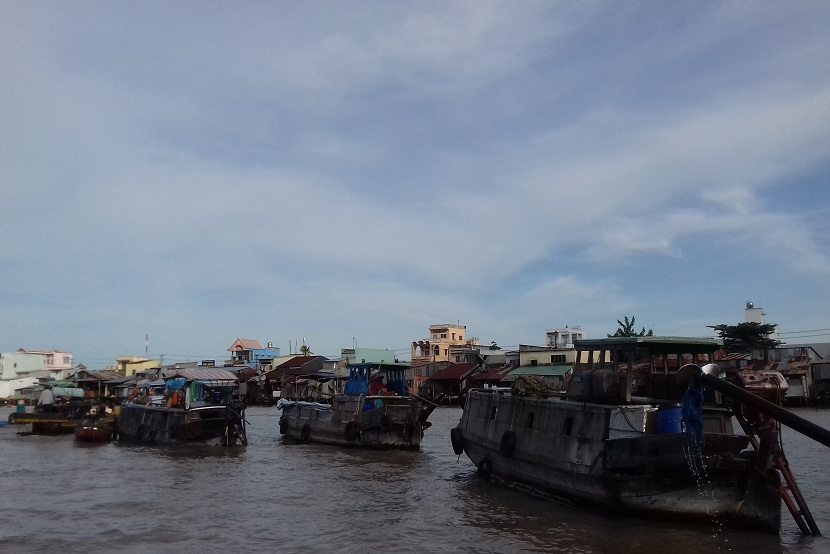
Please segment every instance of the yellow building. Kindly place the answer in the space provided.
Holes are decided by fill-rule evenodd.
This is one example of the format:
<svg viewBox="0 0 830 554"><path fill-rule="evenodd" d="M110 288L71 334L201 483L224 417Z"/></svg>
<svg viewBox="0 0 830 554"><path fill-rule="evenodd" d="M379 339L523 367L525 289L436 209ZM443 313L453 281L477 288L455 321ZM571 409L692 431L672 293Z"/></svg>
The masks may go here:
<svg viewBox="0 0 830 554"><path fill-rule="evenodd" d="M153 369L157 369L161 367L161 363L160 360L152 360L140 357L130 356L116 358L115 370L127 377L134 375L135 373Z"/></svg>
<svg viewBox="0 0 830 554"><path fill-rule="evenodd" d="M451 361L455 362L457 357L464 362L461 358L466 351L477 351L479 347L479 338L467 336L466 325L436 324L429 327L429 338L411 342L411 358L413 366L442 361Z"/></svg>

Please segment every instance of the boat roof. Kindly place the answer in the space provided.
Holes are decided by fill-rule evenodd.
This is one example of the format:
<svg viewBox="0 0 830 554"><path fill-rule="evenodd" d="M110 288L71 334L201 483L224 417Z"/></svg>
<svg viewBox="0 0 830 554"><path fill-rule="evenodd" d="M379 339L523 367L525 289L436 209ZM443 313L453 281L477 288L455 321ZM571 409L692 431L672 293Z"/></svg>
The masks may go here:
<svg viewBox="0 0 830 554"><path fill-rule="evenodd" d="M237 381L237 376L227 370L218 368L201 367L199 368L188 368L176 369L164 376L167 379L178 377L182 377L190 381Z"/></svg>
<svg viewBox="0 0 830 554"><path fill-rule="evenodd" d="M637 348L644 348L651 351L674 353L712 352L722 347L722 342L718 339L707 337L648 336L641 337L613 337L594 339L578 339L574 341L574 345L577 350L633 350Z"/></svg>

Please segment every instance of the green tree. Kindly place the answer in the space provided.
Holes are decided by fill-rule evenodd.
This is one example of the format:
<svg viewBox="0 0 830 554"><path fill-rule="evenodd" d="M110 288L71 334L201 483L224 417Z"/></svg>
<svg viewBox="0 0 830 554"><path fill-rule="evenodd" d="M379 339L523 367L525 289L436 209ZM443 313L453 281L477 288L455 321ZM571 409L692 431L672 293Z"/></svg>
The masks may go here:
<svg viewBox="0 0 830 554"><path fill-rule="evenodd" d="M769 336L774 333L777 325L763 323L745 322L735 325L721 324L707 327L713 328L723 341L725 350L732 352L750 353L755 350L764 350L764 361L768 359L768 350L780 346L783 342Z"/></svg>
<svg viewBox="0 0 830 554"><path fill-rule="evenodd" d="M311 350L310 346L303 344L299 349L299 351L300 355L307 356L313 355L313 353Z"/></svg>
<svg viewBox="0 0 830 554"><path fill-rule="evenodd" d="M624 321L616 320L619 326L613 335L608 333L607 337L634 337L653 336L653 330L647 330L643 326L639 332L635 330L635 318L633 315L630 320L627 316L624 316Z"/></svg>

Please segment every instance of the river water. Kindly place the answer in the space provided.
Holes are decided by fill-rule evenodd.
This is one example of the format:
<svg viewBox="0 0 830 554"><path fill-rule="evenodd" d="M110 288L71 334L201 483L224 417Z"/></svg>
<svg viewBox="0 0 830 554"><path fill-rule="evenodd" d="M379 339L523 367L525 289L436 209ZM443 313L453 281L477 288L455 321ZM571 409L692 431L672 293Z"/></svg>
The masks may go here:
<svg viewBox="0 0 830 554"><path fill-rule="evenodd" d="M691 526L595 513L482 481L468 458L453 455L448 432L462 414L458 408L439 408L434 412L420 452L373 452L316 445L283 444L276 429L278 412L274 406L249 408L249 447L230 450L208 447L159 448L112 444L81 446L70 437L17 436L18 426L0 427L0 552L200 552L409 552L532 552L635 553L771 552L830 553L830 537L802 537L786 509L779 537L713 526ZM830 450L785 428L784 441L790 464L820 528L830 536ZM798 410L799 415L830 428L830 411ZM5 420L10 410L2 409L0 422Z"/></svg>

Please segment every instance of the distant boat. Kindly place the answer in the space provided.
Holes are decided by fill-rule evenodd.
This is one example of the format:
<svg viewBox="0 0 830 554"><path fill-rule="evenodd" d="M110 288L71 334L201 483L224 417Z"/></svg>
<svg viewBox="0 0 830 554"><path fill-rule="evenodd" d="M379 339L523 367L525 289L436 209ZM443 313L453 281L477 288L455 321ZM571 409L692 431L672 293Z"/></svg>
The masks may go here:
<svg viewBox="0 0 830 554"><path fill-rule="evenodd" d="M371 449L388 449L419 450L424 431L432 424L427 419L436 406L409 394L405 380L405 369L393 364L359 364L350 366L350 375L343 394L336 394L331 400L332 404L287 399L282 397L277 406L283 411L279 421L279 431L285 438L299 442L310 442ZM369 380L372 369L380 370L386 377L389 392L382 394L369 394Z"/></svg>
<svg viewBox="0 0 830 554"><path fill-rule="evenodd" d="M168 445L180 444L247 445L247 438L244 415L244 404L239 400L237 377L229 371L218 368L200 368L196 369L181 369L165 378L164 394L153 396L147 395L121 404L114 431L119 441L149 444Z"/></svg>
<svg viewBox="0 0 830 554"><path fill-rule="evenodd" d="M712 516L723 516L731 523L774 532L779 531L782 502L781 473L789 472L782 452L776 448L776 431L759 437L733 430L733 411L726 398L709 389L704 399L700 391L700 440L681 430L682 399L685 389L675 383L679 367L688 362L712 361L719 344L715 340L662 337L627 337L576 341L577 363L566 393L547 392L515 394L508 389L469 390L460 423L450 431L455 454L466 453L482 476L542 493L622 513L712 522Z"/></svg>

